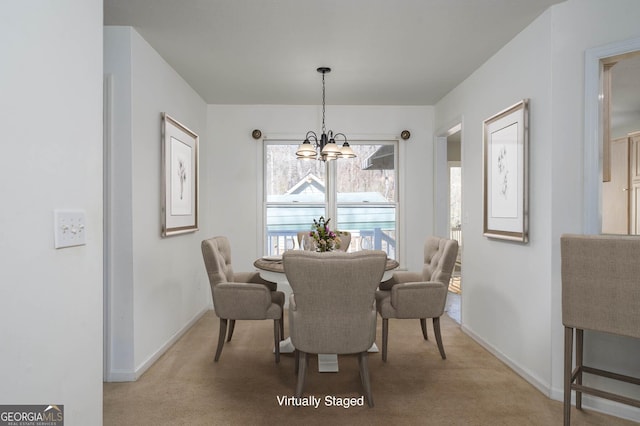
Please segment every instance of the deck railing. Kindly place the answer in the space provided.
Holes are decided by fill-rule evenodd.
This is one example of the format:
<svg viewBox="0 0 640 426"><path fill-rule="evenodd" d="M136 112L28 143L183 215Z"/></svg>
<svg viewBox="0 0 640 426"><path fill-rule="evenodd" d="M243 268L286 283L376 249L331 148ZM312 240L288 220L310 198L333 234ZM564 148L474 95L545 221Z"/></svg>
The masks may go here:
<svg viewBox="0 0 640 426"><path fill-rule="evenodd" d="M451 227L450 232L450 239L453 239L457 241L460 247L462 244L462 231L461 226L457 226L455 227Z"/></svg>
<svg viewBox="0 0 640 426"><path fill-rule="evenodd" d="M372 249L385 251L390 259L397 259L396 245L396 241L393 234L378 228L370 230L351 231L351 240L348 251L355 251ZM267 255L281 255L287 250L294 249L298 249L297 236L297 231L280 230L276 231L271 231L267 232Z"/></svg>

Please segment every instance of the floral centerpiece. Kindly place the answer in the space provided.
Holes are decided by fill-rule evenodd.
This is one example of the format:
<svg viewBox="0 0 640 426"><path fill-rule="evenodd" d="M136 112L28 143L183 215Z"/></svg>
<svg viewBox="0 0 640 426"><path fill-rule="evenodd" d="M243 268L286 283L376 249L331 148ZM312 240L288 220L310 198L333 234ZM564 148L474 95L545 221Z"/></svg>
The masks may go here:
<svg viewBox="0 0 640 426"><path fill-rule="evenodd" d="M313 222L312 229L309 235L313 240L315 244L315 250L319 252L325 252L340 248L341 240L339 236L342 232L338 231L330 231L329 225L330 219L325 220L325 219L322 215L318 220L314 219Z"/></svg>

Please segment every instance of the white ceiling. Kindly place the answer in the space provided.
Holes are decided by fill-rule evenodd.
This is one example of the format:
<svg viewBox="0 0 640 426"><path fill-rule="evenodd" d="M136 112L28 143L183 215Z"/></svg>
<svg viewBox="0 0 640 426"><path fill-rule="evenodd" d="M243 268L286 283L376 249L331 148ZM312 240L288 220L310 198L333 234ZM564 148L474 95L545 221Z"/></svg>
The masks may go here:
<svg viewBox="0 0 640 426"><path fill-rule="evenodd" d="M326 76L327 104L366 105L433 105L461 82L551 5L563 0L199 0L104 0L104 24L133 26L186 81L210 104L319 104L321 100L321 76L315 71L318 66L329 66L334 70Z"/></svg>

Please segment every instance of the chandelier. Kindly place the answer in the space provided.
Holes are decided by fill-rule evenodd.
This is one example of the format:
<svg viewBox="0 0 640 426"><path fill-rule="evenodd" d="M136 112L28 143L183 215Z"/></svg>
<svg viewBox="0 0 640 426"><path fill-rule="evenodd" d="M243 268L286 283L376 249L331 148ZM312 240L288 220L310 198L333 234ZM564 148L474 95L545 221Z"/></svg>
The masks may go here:
<svg viewBox="0 0 640 426"><path fill-rule="evenodd" d="M339 158L355 158L356 155L349 145L346 136L342 133L338 133L334 134L332 130L326 131L325 122L325 74L331 71L331 68L325 67L319 67L316 71L322 74L322 133L319 138L314 131L308 131L303 142L299 147L296 153L297 159L316 159L324 161L333 160ZM336 139L343 138L343 143L340 148L336 143Z"/></svg>

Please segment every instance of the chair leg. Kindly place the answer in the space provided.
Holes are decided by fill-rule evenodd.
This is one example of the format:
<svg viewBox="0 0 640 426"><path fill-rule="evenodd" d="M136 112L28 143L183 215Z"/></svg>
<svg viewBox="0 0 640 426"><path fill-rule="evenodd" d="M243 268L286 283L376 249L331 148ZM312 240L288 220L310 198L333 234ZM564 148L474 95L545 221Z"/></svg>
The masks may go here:
<svg viewBox="0 0 640 426"><path fill-rule="evenodd" d="M304 352L298 350L298 357L302 359L299 360L299 365L298 378L295 396L299 398L302 394L306 374L307 364L307 354Z"/></svg>
<svg viewBox="0 0 640 426"><path fill-rule="evenodd" d="M294 351L294 360L295 358L294 371L297 376L299 372L299 362L300 354L298 350L296 348Z"/></svg>
<svg viewBox="0 0 640 426"><path fill-rule="evenodd" d="M284 339L284 310L283 310L280 321L280 341L283 341Z"/></svg>
<svg viewBox="0 0 640 426"><path fill-rule="evenodd" d="M368 354L365 350L365 352L361 352L358 356L360 371L361 380L362 382L369 407L373 407L374 405L371 389L371 385L370 380L368 364Z"/></svg>
<svg viewBox="0 0 640 426"><path fill-rule="evenodd" d="M388 333L388 318L383 318L382 329L382 359L385 363L387 360L387 355Z"/></svg>
<svg viewBox="0 0 640 426"><path fill-rule="evenodd" d="M571 401L571 393L572 371L573 338L573 328L569 327L565 327L564 357L564 399L563 403L564 419L564 426L570 426Z"/></svg>
<svg viewBox="0 0 640 426"><path fill-rule="evenodd" d="M576 348L576 354L575 358L576 364L576 368L578 369L578 373L576 377L576 384L582 385L583 367L583 343L584 331L581 329L576 329L576 340L575 344ZM576 409L582 409L582 392L576 389Z"/></svg>
<svg viewBox="0 0 640 426"><path fill-rule="evenodd" d="M232 336L234 331L235 325L235 320L231 319L230 321L229 319L229 330L227 340L227 342L231 341Z"/></svg>
<svg viewBox="0 0 640 426"><path fill-rule="evenodd" d="M221 354L225 339L225 337L227 329L227 319L220 318L219 335L218 343L216 353L214 358L214 362L218 361Z"/></svg>
<svg viewBox="0 0 640 426"><path fill-rule="evenodd" d="M426 318L421 318L420 321L422 331L424 340L428 340L428 336L426 322Z"/></svg>
<svg viewBox="0 0 640 426"><path fill-rule="evenodd" d="M436 339L437 345L442 359L446 359L446 357L442 342L442 338L440 328L440 319L438 316L437 318L433 318L433 322L434 332Z"/></svg>
<svg viewBox="0 0 640 426"><path fill-rule="evenodd" d="M359 369L361 382L363 389L366 389L366 387L363 374L362 373L362 369L363 367L362 362L362 357L360 353L358 353L358 358L357 356L358 363L358 367Z"/></svg>
<svg viewBox="0 0 640 426"><path fill-rule="evenodd" d="M275 319L274 322L274 344L275 358L275 362L278 363L280 362L280 337L279 339L280 333L280 326L281 320L279 319Z"/></svg>

